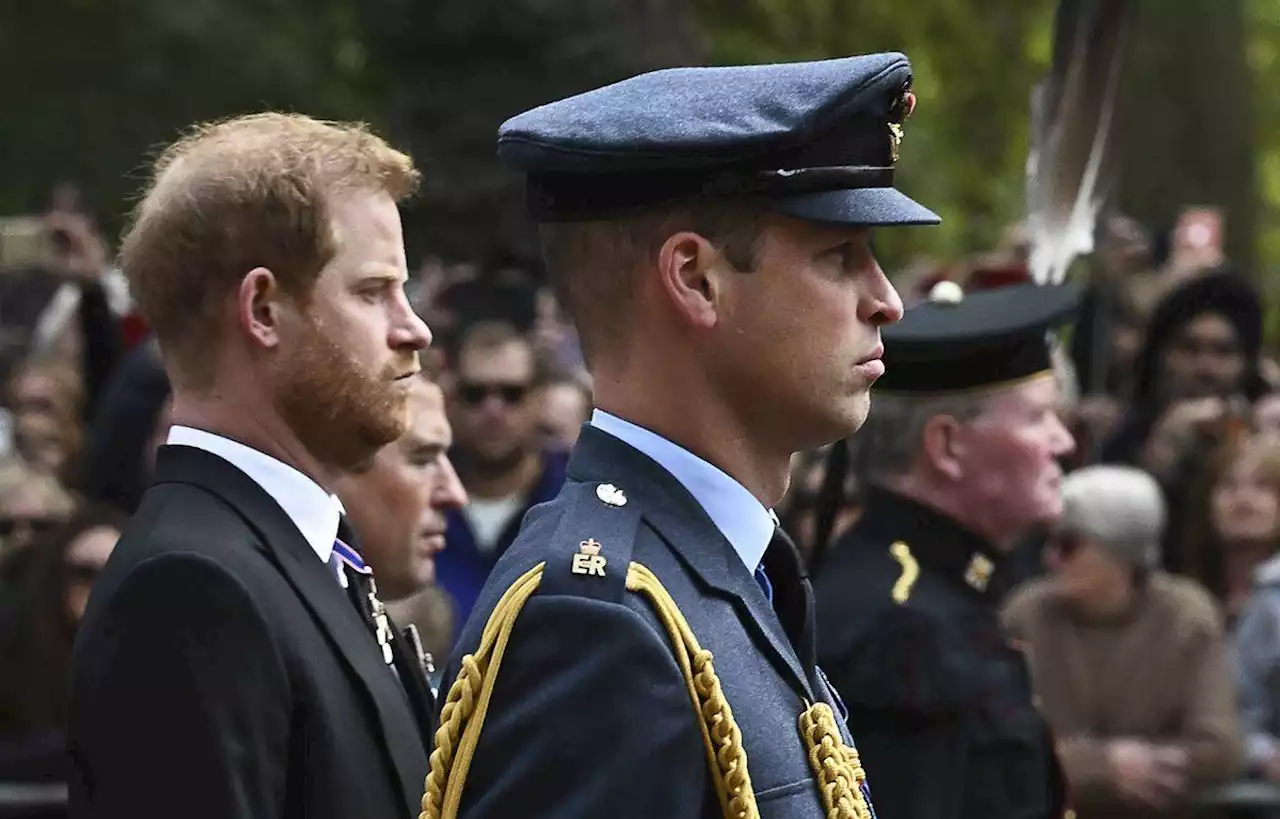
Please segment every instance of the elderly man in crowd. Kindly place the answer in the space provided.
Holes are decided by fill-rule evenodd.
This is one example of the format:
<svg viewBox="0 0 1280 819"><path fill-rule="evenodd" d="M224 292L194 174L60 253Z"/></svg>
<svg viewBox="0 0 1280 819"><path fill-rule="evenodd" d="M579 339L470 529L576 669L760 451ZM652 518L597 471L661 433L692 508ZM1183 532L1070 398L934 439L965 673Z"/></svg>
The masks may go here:
<svg viewBox="0 0 1280 819"><path fill-rule="evenodd" d="M1147 473L1128 467L1090 466L1063 479L1063 516L1048 547L1049 579L1033 581L1014 593L1004 615L1011 633L1024 640L1034 684L1053 729L1081 818L1148 816L1186 807L1188 796L1199 786L1233 777L1239 770L1241 752L1232 681L1226 658L1221 616L1210 594L1193 580L1168 574L1157 567L1166 511L1159 484Z"/></svg>
<svg viewBox="0 0 1280 819"><path fill-rule="evenodd" d="M953 288L937 288L929 302L908 309L901 323L883 328L886 373L876 384L872 411L858 439L868 471L867 509L821 564L815 583L818 660L848 704L849 725L873 784L878 814L895 819L1047 819L1065 812L1065 784L1043 721L1035 710L1022 655L1005 643L998 616L1008 556L1028 533L1055 520L1060 513L1060 459L1072 450L1074 441L1055 413L1060 397L1046 335L1069 318L1077 303L1074 290L1023 285L966 295Z"/></svg>

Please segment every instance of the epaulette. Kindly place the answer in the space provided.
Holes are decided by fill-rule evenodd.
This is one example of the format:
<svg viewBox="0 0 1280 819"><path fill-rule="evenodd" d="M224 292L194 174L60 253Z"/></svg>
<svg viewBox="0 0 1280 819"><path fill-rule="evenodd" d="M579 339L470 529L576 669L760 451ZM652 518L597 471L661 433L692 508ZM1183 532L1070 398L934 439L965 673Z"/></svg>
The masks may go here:
<svg viewBox="0 0 1280 819"><path fill-rule="evenodd" d="M621 602L626 592L626 581L641 518L640 508L629 501L623 489L608 483L567 483L557 500L566 506L560 513L558 523L545 549L546 561L537 595L585 596L608 602Z"/></svg>

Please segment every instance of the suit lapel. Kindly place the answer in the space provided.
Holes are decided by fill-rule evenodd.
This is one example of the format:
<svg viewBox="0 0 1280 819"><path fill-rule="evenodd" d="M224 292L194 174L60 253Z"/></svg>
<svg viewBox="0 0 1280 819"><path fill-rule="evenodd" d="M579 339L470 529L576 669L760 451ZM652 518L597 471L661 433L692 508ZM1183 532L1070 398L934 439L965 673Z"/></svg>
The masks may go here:
<svg viewBox="0 0 1280 819"><path fill-rule="evenodd" d="M591 426L585 426L573 452L568 471L570 479L581 481L619 482L626 495L640 504L644 517L700 582L718 595L731 601L752 639L779 672L803 698L813 699L810 683L794 648L762 590L723 535L688 491L660 465L633 447Z"/></svg>
<svg viewBox="0 0 1280 819"><path fill-rule="evenodd" d="M158 453L155 483L183 483L197 486L223 499L260 537L288 582L332 643L336 652L367 696L381 727L380 733L404 791L410 793L419 788L425 749L396 678L384 663L380 650L327 564L322 563L291 520L269 494L237 467L217 456L192 447L164 445Z"/></svg>

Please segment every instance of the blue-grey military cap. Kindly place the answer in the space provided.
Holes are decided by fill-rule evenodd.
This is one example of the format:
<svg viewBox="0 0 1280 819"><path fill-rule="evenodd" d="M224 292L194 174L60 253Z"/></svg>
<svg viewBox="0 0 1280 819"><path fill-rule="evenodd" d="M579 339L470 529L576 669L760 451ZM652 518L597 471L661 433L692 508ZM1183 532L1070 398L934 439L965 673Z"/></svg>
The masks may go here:
<svg viewBox="0 0 1280 819"><path fill-rule="evenodd" d="M527 111L505 122L498 131L499 156L506 164L526 174L529 208L538 221L587 221L606 219L676 201L702 197L750 197L771 200L779 212L815 222L873 226L938 224L939 216L892 187L905 123L915 105L910 64L903 54L887 53L817 61L766 65L674 68L651 72Z"/></svg>

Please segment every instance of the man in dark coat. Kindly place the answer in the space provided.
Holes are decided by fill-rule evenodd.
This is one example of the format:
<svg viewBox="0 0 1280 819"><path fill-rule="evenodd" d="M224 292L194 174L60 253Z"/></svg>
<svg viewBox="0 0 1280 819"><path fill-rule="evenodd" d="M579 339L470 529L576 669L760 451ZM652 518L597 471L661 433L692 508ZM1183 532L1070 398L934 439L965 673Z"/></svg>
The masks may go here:
<svg viewBox="0 0 1280 819"><path fill-rule="evenodd" d="M431 333L409 308L403 289L406 267L397 203L414 189L418 175L410 160L359 126L325 124L302 116L263 114L201 127L165 152L121 251L131 290L160 344L173 393L173 425L157 456L154 480L95 588L76 644L68 729L71 813L74 817L355 817L402 819L416 815L434 704L417 656L388 620L332 488L338 477L362 467L406 430L408 389Z"/></svg>
<svg viewBox="0 0 1280 819"><path fill-rule="evenodd" d="M881 374L879 329L900 317L901 301L872 256L871 226L936 223L935 215L890 186L904 119L912 107L910 67L902 54L885 54L810 63L659 71L527 112L502 126L499 155L526 172L552 278L579 331L593 376L596 409L572 452L566 484L555 500L531 510L519 535L494 568L464 629L446 676L441 738L426 797L427 816L496 817L662 817L676 819L717 816L826 817L836 804L869 818L867 789L833 695L815 664L811 591L797 553L770 510L785 492L792 453L851 434L866 417L869 385Z"/></svg>
<svg viewBox="0 0 1280 819"><path fill-rule="evenodd" d="M901 323L885 330L886 376L877 384L871 416L859 436L870 483L864 516L832 548L815 579L819 661L848 705L850 727L872 780L879 815L896 819L1055 819L1064 813L1063 781L1051 737L1034 703L1024 656L1001 634L998 607L1004 589L1000 563L1031 529L1051 523L1061 512L1059 458L1072 451L1073 439L1056 414L1058 393L1045 332L1069 317L1078 299L1073 288L1020 285L964 296L950 282L936 287L934 301L909 309Z"/></svg>

